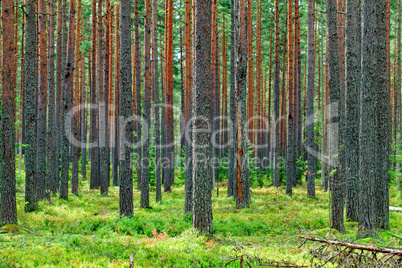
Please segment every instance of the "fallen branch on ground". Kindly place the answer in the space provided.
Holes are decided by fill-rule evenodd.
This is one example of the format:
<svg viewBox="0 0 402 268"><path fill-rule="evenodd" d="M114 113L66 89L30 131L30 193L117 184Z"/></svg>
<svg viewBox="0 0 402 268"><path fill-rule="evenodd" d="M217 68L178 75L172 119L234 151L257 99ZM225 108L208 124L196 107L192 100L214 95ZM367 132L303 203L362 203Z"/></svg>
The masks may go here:
<svg viewBox="0 0 402 268"><path fill-rule="evenodd" d="M357 249L370 251L374 252L378 252L382 253L395 255L402 256L402 251L387 248L383 248L372 246L359 245L340 241L335 241L322 239L311 237L302 236L298 235L300 238L308 240L313 241L324 243L332 245L343 246L347 247L351 249Z"/></svg>

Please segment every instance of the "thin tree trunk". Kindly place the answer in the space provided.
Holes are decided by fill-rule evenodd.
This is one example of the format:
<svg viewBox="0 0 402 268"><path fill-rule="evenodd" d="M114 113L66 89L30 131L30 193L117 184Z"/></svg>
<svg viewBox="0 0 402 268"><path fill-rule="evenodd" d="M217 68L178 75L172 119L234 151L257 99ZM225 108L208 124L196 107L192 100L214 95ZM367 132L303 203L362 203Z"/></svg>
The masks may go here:
<svg viewBox="0 0 402 268"><path fill-rule="evenodd" d="M106 181L105 194L107 194L108 188L110 185L110 134L109 111L109 105L111 92L112 69L111 60L112 56L111 47L111 19L112 13L111 7L110 0L106 0L106 6L105 29L105 48L104 79L104 107L105 137L105 141L104 160Z"/></svg>
<svg viewBox="0 0 402 268"><path fill-rule="evenodd" d="M81 27L81 0L78 0L77 5L77 22L76 26L77 36L75 47L75 64L76 68L74 69L74 73L73 104L75 108L79 105L80 93L79 81L80 71L79 69L80 65L80 49ZM78 194L78 184L79 162L79 147L73 144L71 146L72 170L72 177L71 181L72 185L72 191L71 189L72 194ZM79 113L73 114L73 135L75 140L79 140L80 133L79 124Z"/></svg>
<svg viewBox="0 0 402 268"><path fill-rule="evenodd" d="M268 87L268 112L267 110L268 125L266 126L267 130L266 137L265 141L267 145L267 151L265 155L267 162L266 164L267 168L271 165L272 161L272 149L273 145L272 144L271 135L273 131L272 125L271 108L272 85L272 67L273 63L272 54L274 44L273 37L273 30L275 26L271 24L270 37L270 45L269 56ZM273 23L273 20L270 22Z"/></svg>
<svg viewBox="0 0 402 268"><path fill-rule="evenodd" d="M46 133L47 111L47 99L48 81L47 58L47 38L46 27L47 17L46 4L45 0L39 0L38 5L38 35L39 57L39 80L38 109L37 113L38 118L37 123L37 176L38 180L37 189L38 200L46 199L46 154L47 156L46 147Z"/></svg>
<svg viewBox="0 0 402 268"><path fill-rule="evenodd" d="M314 85L314 52L315 48L314 39L314 0L309 0L308 5L308 74L307 97L307 145L310 150L314 150ZM316 167L314 164L316 163L314 159L315 157L311 152L307 152L308 165L307 176L307 181L308 185L307 190L307 197L315 197L315 187Z"/></svg>
<svg viewBox="0 0 402 268"><path fill-rule="evenodd" d="M70 0L69 28L68 36L67 53L66 64L64 68L65 91L63 93L63 107L62 130L62 169L60 185L60 194L59 198L67 200L68 198L68 181L69 173L70 151L69 152L70 146L69 139L68 135L71 135L71 128L67 129L65 125L66 120L68 120L68 115L73 104L73 73L75 64L74 61L74 53L75 31L75 0Z"/></svg>
<svg viewBox="0 0 402 268"><path fill-rule="evenodd" d="M301 103L302 105L301 96L301 56L300 33L300 22L299 1L295 0L295 15L294 13L295 21L295 54L294 56L295 60L294 64L295 64L294 74L295 80L294 87L296 116L295 119L296 126L295 129L296 133L295 134L296 158L299 159L302 155L303 150L306 149L302 145L302 110ZM302 173L301 172L302 169L301 162L297 162L297 180L301 180ZM317 161L315 157L315 164L315 168L317 165ZM296 186L296 181L294 181L294 186ZM316 173L316 168L314 170Z"/></svg>
<svg viewBox="0 0 402 268"><path fill-rule="evenodd" d="M274 94L273 107L273 123L272 121L273 129L272 147L273 157L273 180L273 187L280 187L279 152L279 124L280 92L280 49L279 31L280 33L279 24L279 0L275 0L275 52L274 75L274 89L273 96Z"/></svg>
<svg viewBox="0 0 402 268"><path fill-rule="evenodd" d="M262 41L261 38L262 32L261 34L262 29L261 20L262 20L261 15L261 0L257 0L257 18L256 41L256 90L257 110L256 114L257 118L257 139L256 148L257 162L258 164L257 169L261 172L262 165L262 161L264 157L264 148L263 133L262 131L263 127L263 123L261 111L262 101L261 102L262 94L262 64L261 45Z"/></svg>
<svg viewBox="0 0 402 268"><path fill-rule="evenodd" d="M218 133L213 135L214 147L213 145L215 163L219 163L214 165L214 180L217 184L217 188L219 186L218 184L220 181L220 173L219 175L220 164L219 157L220 151L219 147L221 143L220 138L220 118L219 120L220 112L220 94L221 96L220 87L220 60L219 62L220 56L219 48L218 29L218 23L217 4L216 2L215 15L215 24L216 24L215 28L216 32L215 53L215 57L213 60L215 63L214 75L215 83L214 81L215 93L214 112L213 125L214 133Z"/></svg>
<svg viewBox="0 0 402 268"><path fill-rule="evenodd" d="M227 75L227 51L226 36L225 13L223 13L222 18L223 22L222 29L222 111L221 116L222 114L221 127L222 132L221 139L221 143L223 147L221 151L221 157L225 159L228 155L228 130L229 132L228 125L228 101L227 96L228 98Z"/></svg>
<svg viewBox="0 0 402 268"><path fill-rule="evenodd" d="M247 73L248 85L247 90L248 88L248 104L247 119L249 120L247 128L250 130L254 130L254 120L250 120L254 117L253 111L254 113L254 77L253 54L253 24L252 26L253 9L252 11L253 0L247 0L248 7L246 16L247 20L247 38L247 52L248 57L247 62L248 69ZM254 143L255 145L254 136L254 132L249 130L248 134L248 138L255 150Z"/></svg>
<svg viewBox="0 0 402 268"><path fill-rule="evenodd" d="M116 5L114 8L115 24L114 42L115 46L115 50L114 55L115 59L114 72L115 77L114 78L115 83L114 108L114 135L113 158L113 169L112 167L113 175L113 185L118 187L119 183L119 175L120 143L119 139L120 135L120 122L119 118L120 104L120 74L119 76L120 70L120 33L119 29L120 23L119 18L120 10L120 6Z"/></svg>
<svg viewBox="0 0 402 268"><path fill-rule="evenodd" d="M166 81L166 142L167 149L166 150L167 163L166 176L164 176L164 192L171 192L171 186L174 181L174 150L173 115L173 0L169 0L168 9L168 26L167 51L166 68L167 72Z"/></svg>
<svg viewBox="0 0 402 268"><path fill-rule="evenodd" d="M144 56L144 66L145 70L144 83L144 110L143 115L144 119L143 136L144 134L143 153L143 159L147 161L149 163L149 143L150 129L151 97L151 90L152 86L151 81L151 54L150 56L151 48L151 0L145 0L145 19L144 42L145 51ZM140 206L144 208L149 207L149 164L144 164L142 167L141 178L141 195Z"/></svg>
<svg viewBox="0 0 402 268"><path fill-rule="evenodd" d="M47 137L48 148L47 149L49 155L47 163L47 172L46 176L50 192L51 190L54 195L57 191L57 178L56 173L58 173L58 151L56 151L57 145L57 130L58 132L57 124L56 105L55 78L55 42L54 38L55 24L55 14L54 5L56 1L52 0L48 2L49 23L48 34L49 35L48 42L48 109L48 114Z"/></svg>
<svg viewBox="0 0 402 268"><path fill-rule="evenodd" d="M135 139L137 154L137 189L140 190L141 188L141 157L142 153L141 138L141 116L142 118L141 109L141 75L140 46L139 27L138 0L135 0L135 101L135 105L136 125L135 123L136 141Z"/></svg>
<svg viewBox="0 0 402 268"><path fill-rule="evenodd" d="M155 124L154 130L155 140L155 157L156 159L155 164L156 196L156 202L162 202L161 185L161 166L160 133L160 127L161 129L160 120L160 114L159 82L158 59L158 36L157 25L158 21L157 12L157 0L152 0L152 32L153 36L152 45L152 59L153 63L152 67L153 83L152 87L153 87L154 108Z"/></svg>
<svg viewBox="0 0 402 268"><path fill-rule="evenodd" d="M15 89L16 85L16 77L17 67L15 35L16 35L14 27L15 21L14 4L14 0L6 0L2 2L1 10L2 9L2 53L2 103L1 107L2 111L1 122L1 154L2 158L1 165L1 215L0 222L1 226L8 224L17 224L16 186L15 169L15 137L16 103L15 104L16 93ZM33 13L26 13L30 15Z"/></svg>
<svg viewBox="0 0 402 268"><path fill-rule="evenodd" d="M186 193L185 198L184 213L192 212L192 198L193 192L192 169L192 156L191 139L192 141L191 128L190 117L192 113L192 94L193 62L192 39L192 4L190 0L186 0L185 3L185 60L185 88L186 92L185 115L185 153L186 165L185 172L185 189Z"/></svg>
<svg viewBox="0 0 402 268"><path fill-rule="evenodd" d="M237 88L236 104L237 110L237 179L236 183L237 185L236 208L238 209L246 207L251 203L250 194L249 173L248 166L248 154L247 150L248 140L246 132L247 126L247 101L246 97L247 81L247 64L248 60L247 45L247 33L248 29L247 10L248 8L246 0L240 0L239 5L239 24L238 63L237 78L236 76Z"/></svg>
<svg viewBox="0 0 402 268"><path fill-rule="evenodd" d="M100 184L99 177L99 165L98 126L98 109L94 107L98 107L97 94L96 63L95 61L97 53L96 51L97 37L97 15L96 0L92 0L92 57L91 55L92 60L91 62L92 72L91 79L92 77L91 90L91 104L93 107L91 110L91 122L90 141L92 145L90 150L91 156L90 182L90 189L95 189L99 188Z"/></svg>
<svg viewBox="0 0 402 268"><path fill-rule="evenodd" d="M104 66L106 66L107 57L108 51L104 47L104 43L103 24L103 17L102 13L103 5L103 0L98 0L98 41L97 60L98 64L97 67L97 79L98 101L98 105L99 109L98 114L99 114L98 123L99 128L98 132L99 136L99 145L100 187L100 191L102 195L108 195L108 178L107 173L110 171L107 165L108 164L107 147L107 129L106 112L106 108L108 101L105 90L108 85L106 81L105 75L105 71Z"/></svg>
<svg viewBox="0 0 402 268"><path fill-rule="evenodd" d="M286 174L286 193L290 195L292 194L292 188L296 179L296 155L295 148L296 150L295 141L295 106L294 102L293 71L293 59L294 61L293 51L293 0L288 0L288 91L289 95L288 102L288 124L287 147Z"/></svg>
<svg viewBox="0 0 402 268"><path fill-rule="evenodd" d="M236 128L236 83L237 61L237 33L236 29L237 25L237 0L231 0L231 6L232 4L231 13L231 51L230 74L230 115L229 113L230 124L229 141L231 141L229 145L229 155L228 178L228 189L227 193L228 197L233 196L235 199L236 195L235 187L236 188L235 178L237 177L236 172L236 165L235 154L236 142L235 138Z"/></svg>

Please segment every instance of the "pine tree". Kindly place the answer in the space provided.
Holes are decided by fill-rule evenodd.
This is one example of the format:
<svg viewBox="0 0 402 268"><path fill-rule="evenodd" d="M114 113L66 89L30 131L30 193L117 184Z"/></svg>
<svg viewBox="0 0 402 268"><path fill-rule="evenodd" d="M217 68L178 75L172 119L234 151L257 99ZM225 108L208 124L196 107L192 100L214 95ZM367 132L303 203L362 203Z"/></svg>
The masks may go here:
<svg viewBox="0 0 402 268"><path fill-rule="evenodd" d="M361 66L361 7L359 2L347 0L346 31L346 85L345 89L346 97L345 135L345 173L347 182L346 205L346 218L357 223L358 220L359 198L359 130L360 102Z"/></svg>
<svg viewBox="0 0 402 268"><path fill-rule="evenodd" d="M307 116L308 120L307 129L307 145L310 150L314 150L314 83L314 50L315 46L314 41L314 0L309 0L308 5L308 69L307 102ZM315 197L315 180L316 174L315 157L312 153L308 152L307 155L308 164L307 177L308 186L307 189L308 190L307 197Z"/></svg>
<svg viewBox="0 0 402 268"><path fill-rule="evenodd" d="M56 1L52 0L48 2L49 23L48 32L48 92L48 114L47 137L47 151L49 156L47 160L47 172L46 177L49 185L49 189L55 194L58 188L57 183L58 185L56 173L58 173L58 160L59 154L57 150L57 130L58 132L57 123L56 107L55 74L55 42L54 38L55 24L55 14L54 5Z"/></svg>
<svg viewBox="0 0 402 268"><path fill-rule="evenodd" d="M135 64L135 95L133 94L133 99L135 96L135 102L133 100L133 106L135 104L135 112L136 120L135 127L136 137L135 141L137 153L137 189L141 191L141 182L142 174L141 165L142 167L141 160L142 152L141 139L142 135L141 128L141 122L140 120L142 116L141 111L141 55L140 46L139 25L138 2L138 0L135 0Z"/></svg>
<svg viewBox="0 0 402 268"><path fill-rule="evenodd" d="M278 120L279 122L280 92L280 58L279 53L280 55L279 45L280 47L279 34L280 31L279 26L279 0L275 0L275 52L274 75L274 89L273 96L274 94L273 105L273 137L272 141L273 161L272 166L273 164L273 186L278 187L280 183L279 170L279 127Z"/></svg>
<svg viewBox="0 0 402 268"><path fill-rule="evenodd" d="M69 173L70 151L69 135L71 130L65 127L69 112L72 107L73 101L73 73L75 64L74 61L74 53L75 31L75 0L70 0L69 25L68 37L67 52L66 64L64 68L65 91L63 91L63 107L62 111L63 115L62 120L62 146L61 144L62 152L62 157L60 189L60 194L58 198L68 200L68 187Z"/></svg>
<svg viewBox="0 0 402 268"><path fill-rule="evenodd" d="M151 90L152 86L151 81L151 54L150 56L151 48L151 0L145 0L145 19L144 42L145 51L144 58L144 66L145 70L144 85L144 114L143 112L144 119L143 136L144 134L143 152L143 156L141 178L141 197L140 206L144 208L149 207L149 155L150 127L151 119L150 121L151 101Z"/></svg>
<svg viewBox="0 0 402 268"><path fill-rule="evenodd" d="M173 183L174 179L174 134L173 130L174 126L173 117L173 0L168 0L168 22L167 41L167 45L166 72L167 70L166 79L166 147L167 166L166 173L164 176L164 192L171 192L171 187Z"/></svg>
<svg viewBox="0 0 402 268"><path fill-rule="evenodd" d="M195 55L194 60L194 84L192 97L193 101L192 116L198 119L194 121L193 130L205 130L210 123L210 105L211 97L210 93L211 63L211 0L199 0L195 2L195 16L194 51ZM210 143L211 133L208 131L195 131L192 140L194 145L203 144L206 146L192 146L193 152L193 213L192 226L204 234L213 234L212 217L211 182L212 173L210 167L210 158L212 149Z"/></svg>
<svg viewBox="0 0 402 268"><path fill-rule="evenodd" d="M192 104L192 94L193 62L192 39L192 4L190 0L186 0L185 3L185 67L185 76L186 100L185 107L186 105L185 114L185 138L186 142L185 147L185 157L186 161L185 178L185 189L186 193L185 198L184 213L192 212L192 197L193 193L192 168L192 157L191 138L192 140L191 132L190 117L192 112L191 108Z"/></svg>
<svg viewBox="0 0 402 268"><path fill-rule="evenodd" d="M329 70L328 74L329 94L329 100L331 104L329 115L331 119L329 152L331 157L330 170L336 169L333 175L332 175L330 184L331 186L331 227L341 232L344 232L343 215L344 206L343 181L339 168L340 161L338 156L340 144L340 134L342 122L339 117L339 110L342 111L341 107L339 107L340 97L340 84L339 71L338 48L337 17L337 8L335 0L327 0L327 13L328 35L328 62Z"/></svg>
<svg viewBox="0 0 402 268"><path fill-rule="evenodd" d="M289 0L288 3L288 92L289 96L288 101L288 125L287 148L286 173L286 194L292 194L292 188L296 179L296 155L295 148L296 150L295 141L295 119L296 121L295 115L294 92L293 82L294 72L293 59L294 61L293 51L293 0Z"/></svg>
<svg viewBox="0 0 402 268"><path fill-rule="evenodd" d="M120 6L115 4L114 9L114 15L115 19L114 21L115 25L114 40L115 49L114 56L114 85L115 89L114 98L114 142L112 156L113 154L113 165L112 169L113 183L114 187L119 185L119 158L120 142L119 144L120 128L119 114L120 106L120 70L119 66L120 62L120 41L119 20Z"/></svg>
<svg viewBox="0 0 402 268"><path fill-rule="evenodd" d="M251 203L250 195L250 191L248 163L248 141L246 132L247 126L247 101L246 97L247 83L247 65L248 61L247 42L247 33L248 29L247 10L248 8L246 0L240 0L239 5L239 24L238 63L238 67L236 76L237 88L236 100L237 114L237 118L236 122L237 126L237 131L236 135L237 143L237 177L236 183L237 187L236 204L236 208L241 208L246 207Z"/></svg>
<svg viewBox="0 0 402 268"><path fill-rule="evenodd" d="M119 194L120 217L126 216L130 217L133 216L133 185L131 159L131 155L132 149L130 145L133 140L133 127L132 122L126 122L132 115L132 74L131 51L131 4L130 0L122 0L121 3L120 32L121 38L120 46L121 50L120 67L120 105L119 114L123 120L123 122L118 122L124 126L123 133L120 133L120 148L122 151L120 155L119 176L120 189Z"/></svg>
<svg viewBox="0 0 402 268"><path fill-rule="evenodd" d="M98 109L94 107L98 106L97 95L97 83L96 66L95 59L97 54L96 50L97 38L97 7L96 0L92 0L92 47L91 51L92 53L91 60L92 58L91 65L92 69L91 76L91 104L94 106L91 110L90 135L90 141L94 146L90 150L91 169L90 170L90 189L95 189L99 188L100 184L99 177L99 155L98 128L97 124L98 118Z"/></svg>
<svg viewBox="0 0 402 268"><path fill-rule="evenodd" d="M236 198L236 182L237 172L235 156L236 148L236 140L235 136L237 131L236 128L236 84L237 62L237 42L238 38L237 29L237 20L238 4L238 0L232 0L231 3L232 8L231 11L231 45L230 78L230 114L229 112L230 126L229 139L231 142L229 145L229 156L228 179L228 197L233 196L233 198Z"/></svg>
<svg viewBox="0 0 402 268"><path fill-rule="evenodd" d="M1 212L0 225L13 224L17 224L16 186L15 169L15 131L16 109L16 102L15 104L16 93L15 89L16 85L16 53L15 32L14 25L15 21L14 4L14 0L7 0L2 2L2 18L1 29L3 41L2 44L2 83L1 128ZM35 13L27 13L27 17ZM30 203L30 207L32 208L32 203Z"/></svg>
<svg viewBox="0 0 402 268"><path fill-rule="evenodd" d="M47 18L46 4L45 0L38 0L38 34L39 56L39 83L38 106L37 117L38 115L37 128L37 179L38 177L37 191L38 199L41 200L46 198L46 154L47 156L46 147L46 143L47 101L48 80L47 57L47 34L46 30Z"/></svg>
<svg viewBox="0 0 402 268"><path fill-rule="evenodd" d="M25 203L26 201L25 210L27 212L32 211L36 209L38 205L37 192L37 167L36 163L37 151L37 124L36 126L37 110L36 100L37 92L37 73L38 67L37 60L37 56L36 15L36 10L37 0L28 0L25 11L26 15L26 30L25 59L25 90L24 103L25 111L24 115L25 119L25 123L24 127L25 133L25 141L28 146L25 150Z"/></svg>
<svg viewBox="0 0 402 268"><path fill-rule="evenodd" d="M159 86L158 56L158 36L157 25L158 21L157 12L157 0L152 0L152 32L153 36L152 45L152 69L153 83L152 87L153 93L155 124L154 130L155 140L155 156L156 160L155 162L156 200L158 202L162 201L161 186L161 161L160 138L160 118L159 113L160 109Z"/></svg>

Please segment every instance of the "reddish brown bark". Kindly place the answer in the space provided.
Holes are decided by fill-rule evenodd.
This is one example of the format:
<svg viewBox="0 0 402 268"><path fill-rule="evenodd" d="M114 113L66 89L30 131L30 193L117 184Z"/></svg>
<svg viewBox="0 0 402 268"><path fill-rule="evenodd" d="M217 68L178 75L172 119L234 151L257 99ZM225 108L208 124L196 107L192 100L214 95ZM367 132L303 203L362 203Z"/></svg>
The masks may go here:
<svg viewBox="0 0 402 268"><path fill-rule="evenodd" d="M173 0L168 0L168 28L167 49L166 68L167 72L166 81L166 102L167 106L166 111L166 135L167 151L168 167L166 171L166 176L164 180L164 187L165 192L171 192L171 186L173 182L174 178L174 146L173 139L174 141L173 124L174 124L173 119Z"/></svg>
<svg viewBox="0 0 402 268"><path fill-rule="evenodd" d="M256 100L257 104L256 111L257 120L256 125L257 123L256 129L258 130L257 135L257 146L256 155L261 160L257 163L261 163L263 156L264 151L262 147L263 145L263 134L261 130L263 128L262 123L263 123L261 119L262 115L261 110L261 95L262 87L261 83L262 77L262 69L261 64L262 66L261 43L262 43L261 36L262 25L261 24L261 0L257 0L257 19L256 42Z"/></svg>
<svg viewBox="0 0 402 268"><path fill-rule="evenodd" d="M248 114L247 118L249 120L253 117L254 107L254 77L253 54L253 23L252 25L253 12L252 8L253 4L253 0L248 0L247 19L247 44L248 58L247 62L248 72L247 79L248 77ZM249 128L248 137L250 142L254 145L254 134L252 130L254 129L254 120L248 122L248 130Z"/></svg>
<svg viewBox="0 0 402 268"><path fill-rule="evenodd" d="M221 122L222 133L222 145L226 145L228 141L228 131L225 130L228 128L228 121L226 118L228 115L228 106L227 99L228 95L227 76L227 51L225 27L225 15L223 12L222 38L222 116L223 118ZM227 148L226 147L222 149L222 153L221 153L223 157L226 157L228 152Z"/></svg>

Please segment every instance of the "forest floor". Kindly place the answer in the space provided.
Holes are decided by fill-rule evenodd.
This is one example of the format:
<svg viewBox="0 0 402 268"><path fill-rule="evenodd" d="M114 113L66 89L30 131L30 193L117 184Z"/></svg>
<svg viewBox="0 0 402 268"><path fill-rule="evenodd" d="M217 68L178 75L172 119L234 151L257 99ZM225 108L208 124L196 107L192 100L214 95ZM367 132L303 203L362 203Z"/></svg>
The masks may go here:
<svg viewBox="0 0 402 268"><path fill-rule="evenodd" d="M346 241L369 245L398 248L402 248L402 212L391 212L390 217L391 227L390 231L380 231L375 238L358 239L357 234L357 223L345 222L346 233L342 235L329 229L329 194L322 191L321 187L317 186L317 198L306 198L306 185L295 187L293 196L286 196L284 187L274 188L267 185L260 187L255 185L252 189L252 202L249 208L237 210L233 198L227 198L225 186L220 187L220 196L216 197L216 188L213 197L213 221L214 233L212 237L199 236L191 227L191 215L183 216L184 188L182 180L173 186L173 193L163 193L163 202L155 203L154 190L150 197L152 207L145 209L139 208L140 191L134 190L134 217L119 220L118 187L110 187L109 196L101 196L98 190L89 190L89 184L86 180L80 183L80 193L76 196L70 194L68 201L58 200L57 196L52 196L52 202L41 201L37 211L30 213L24 213L24 185L22 175L17 177L18 226L6 226L0 229L0 267L128 267L131 253L134 258L134 267L240 267L240 259L244 259L244 267L259 267L273 261L286 262L308 267L312 266L310 250L319 246L313 242L303 243L298 234ZM401 192L395 193L394 186L390 193L392 206L402 206Z"/></svg>

